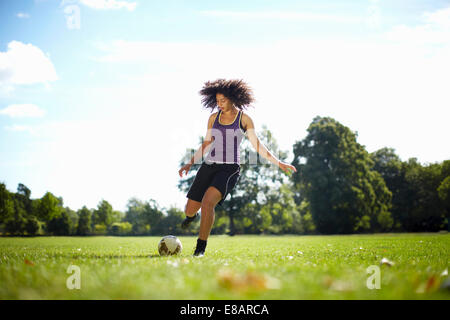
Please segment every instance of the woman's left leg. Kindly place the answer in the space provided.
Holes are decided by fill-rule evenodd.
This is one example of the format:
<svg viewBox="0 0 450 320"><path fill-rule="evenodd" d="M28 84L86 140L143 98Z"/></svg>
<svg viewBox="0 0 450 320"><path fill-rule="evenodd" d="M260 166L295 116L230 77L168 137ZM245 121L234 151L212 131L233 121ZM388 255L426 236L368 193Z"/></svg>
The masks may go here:
<svg viewBox="0 0 450 320"><path fill-rule="evenodd" d="M199 239L206 241L208 238L214 222L215 216L214 208L217 204L222 198L222 194L215 186L210 186L205 193L202 200L201 205L201 218L199 234Z"/></svg>

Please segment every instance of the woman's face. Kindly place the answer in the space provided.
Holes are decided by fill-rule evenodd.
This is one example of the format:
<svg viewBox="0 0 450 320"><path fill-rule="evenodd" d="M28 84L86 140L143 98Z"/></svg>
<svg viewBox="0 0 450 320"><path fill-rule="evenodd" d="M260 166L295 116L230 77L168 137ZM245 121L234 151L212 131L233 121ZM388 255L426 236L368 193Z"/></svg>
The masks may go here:
<svg viewBox="0 0 450 320"><path fill-rule="evenodd" d="M217 105L222 111L228 110L232 110L231 109L233 105L231 101L222 94L221 93L217 93L216 95L216 99Z"/></svg>

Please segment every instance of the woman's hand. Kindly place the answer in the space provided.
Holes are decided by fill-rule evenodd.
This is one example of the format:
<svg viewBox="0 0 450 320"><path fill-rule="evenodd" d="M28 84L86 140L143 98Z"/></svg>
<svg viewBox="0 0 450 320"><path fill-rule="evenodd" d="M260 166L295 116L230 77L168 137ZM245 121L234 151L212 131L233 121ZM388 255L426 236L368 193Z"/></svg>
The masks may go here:
<svg viewBox="0 0 450 320"><path fill-rule="evenodd" d="M293 174L292 173L292 171L295 172L297 172L296 168L292 165L280 161L279 164L279 168L289 175Z"/></svg>
<svg viewBox="0 0 450 320"><path fill-rule="evenodd" d="M193 164L187 164L183 166L179 171L179 174L181 178L183 174L183 171L185 171L185 174L186 176L189 171L192 165Z"/></svg>

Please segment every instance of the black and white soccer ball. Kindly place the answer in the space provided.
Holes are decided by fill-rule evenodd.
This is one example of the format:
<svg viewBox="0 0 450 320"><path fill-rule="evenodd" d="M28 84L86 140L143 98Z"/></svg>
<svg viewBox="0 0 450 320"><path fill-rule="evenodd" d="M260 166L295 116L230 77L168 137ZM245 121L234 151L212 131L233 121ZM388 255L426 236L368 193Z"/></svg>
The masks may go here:
<svg viewBox="0 0 450 320"><path fill-rule="evenodd" d="M171 235L168 235L163 237L160 241L158 245L158 251L161 256L174 255L181 253L182 249L182 244L180 240L175 236Z"/></svg>

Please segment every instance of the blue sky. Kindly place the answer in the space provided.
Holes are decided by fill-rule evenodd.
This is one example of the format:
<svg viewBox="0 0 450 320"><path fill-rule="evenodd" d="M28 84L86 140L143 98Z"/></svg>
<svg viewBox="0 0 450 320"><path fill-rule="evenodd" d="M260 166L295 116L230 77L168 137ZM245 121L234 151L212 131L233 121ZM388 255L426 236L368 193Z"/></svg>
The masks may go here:
<svg viewBox="0 0 450 320"><path fill-rule="evenodd" d="M450 99L447 86L450 80L450 2L418 0L316 1L146 1L86 0L58 1L46 0L24 1L0 1L0 180L6 183L9 190L16 190L18 183L23 183L31 189L33 198L42 197L47 190L64 198L64 204L72 208L95 207L104 198L116 209L124 211L128 198L154 199L164 207L175 205L182 209L186 198L176 187L178 180L178 162L185 149L197 147L198 137L205 134L208 112L202 109L198 92L205 81L220 78L243 78L254 88L257 102L248 112L259 130L264 123L273 132L281 148L292 153L292 144L305 137L308 125L316 115L331 116L358 133L358 140L370 153L385 146L394 148L403 161L415 156L421 163L442 161L450 158L449 149L440 143L449 139L448 118Z"/></svg>

